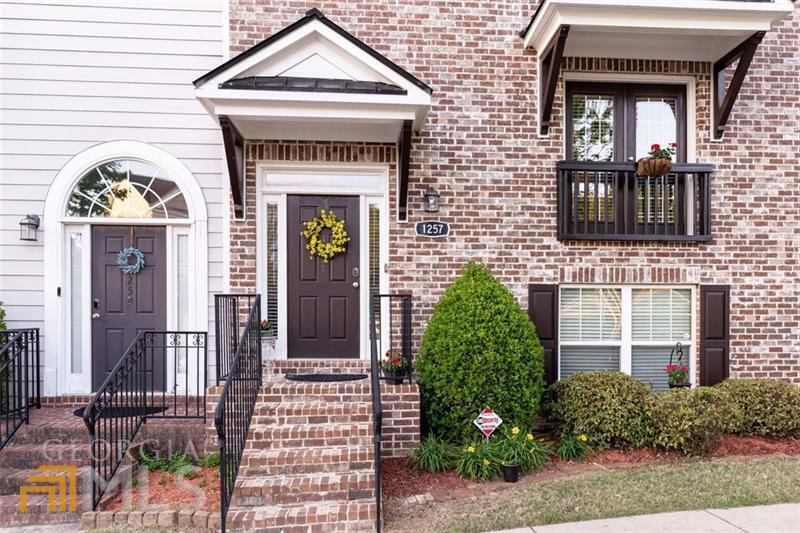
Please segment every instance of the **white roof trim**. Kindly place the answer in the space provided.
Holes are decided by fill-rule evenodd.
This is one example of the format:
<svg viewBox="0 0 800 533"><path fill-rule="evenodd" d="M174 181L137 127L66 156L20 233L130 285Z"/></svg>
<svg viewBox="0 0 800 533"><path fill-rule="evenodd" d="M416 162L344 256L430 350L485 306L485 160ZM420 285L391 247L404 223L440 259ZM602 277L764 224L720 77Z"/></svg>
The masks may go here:
<svg viewBox="0 0 800 533"><path fill-rule="evenodd" d="M319 113L320 120L329 120L334 115L338 117L348 113L350 118L362 120L370 113L378 120L385 120L389 117L413 118L415 130L420 128L431 105L431 95L426 91L319 20L312 20L260 50L201 83L195 88L195 95L212 115L228 115L232 117L265 117L309 120ZM354 93L220 89L220 84L233 79L255 75L264 67L270 76L280 75L295 68L304 61L316 56L320 60L330 63L337 70L358 81L373 81L393 84L405 90L406 94L364 94Z"/></svg>
<svg viewBox="0 0 800 533"><path fill-rule="evenodd" d="M524 46L533 48L538 52L544 51L561 25L571 26L570 37L574 44L575 35L585 30L587 35L625 32L630 38L626 47L621 41L619 52L607 57L628 57L636 59L645 57L631 57L631 52L636 50L636 35L656 36L663 41L671 35L676 41L690 36L714 38L742 39L759 31L769 31L774 23L794 11L795 7L791 0L776 0L772 2L754 2L707 0L673 0L668 3L653 4L652 0L542 0L547 2L524 35ZM700 50L694 56L687 50L676 49L672 53L684 53L687 57L672 57L681 60L716 60L724 54L709 57L728 44L720 44L704 56ZM571 51L568 44L567 55L576 55L584 57L595 57L615 52L607 47L598 47L594 55L588 45L574 46L578 53Z"/></svg>

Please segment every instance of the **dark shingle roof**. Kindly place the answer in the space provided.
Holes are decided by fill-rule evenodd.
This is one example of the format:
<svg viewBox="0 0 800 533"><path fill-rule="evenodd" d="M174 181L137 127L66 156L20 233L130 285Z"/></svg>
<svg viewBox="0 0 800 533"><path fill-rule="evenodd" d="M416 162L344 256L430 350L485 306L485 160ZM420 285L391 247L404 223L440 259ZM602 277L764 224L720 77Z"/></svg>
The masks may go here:
<svg viewBox="0 0 800 533"><path fill-rule="evenodd" d="M289 77L281 76L261 77L255 76L229 80L219 85L221 89L257 90L278 91L317 92L403 95L408 94L406 90L396 85L380 82L321 78Z"/></svg>

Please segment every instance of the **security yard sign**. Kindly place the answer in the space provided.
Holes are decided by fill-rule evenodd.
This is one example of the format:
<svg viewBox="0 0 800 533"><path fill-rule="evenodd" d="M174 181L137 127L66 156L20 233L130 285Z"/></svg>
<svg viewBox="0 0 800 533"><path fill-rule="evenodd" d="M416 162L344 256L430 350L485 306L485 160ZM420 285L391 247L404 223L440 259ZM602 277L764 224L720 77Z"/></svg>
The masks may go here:
<svg viewBox="0 0 800 533"><path fill-rule="evenodd" d="M474 421L474 423L487 439L502 423L502 420L494 411L489 408L485 408Z"/></svg>

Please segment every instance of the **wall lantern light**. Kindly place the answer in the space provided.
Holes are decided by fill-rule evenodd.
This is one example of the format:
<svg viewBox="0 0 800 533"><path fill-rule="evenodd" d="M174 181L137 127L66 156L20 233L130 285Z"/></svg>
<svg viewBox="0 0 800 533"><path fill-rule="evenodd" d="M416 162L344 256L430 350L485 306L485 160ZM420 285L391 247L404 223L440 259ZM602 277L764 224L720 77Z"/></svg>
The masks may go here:
<svg viewBox="0 0 800 533"><path fill-rule="evenodd" d="M37 230L40 225L40 219L38 215L30 214L25 216L20 222L20 240L25 241L37 241Z"/></svg>
<svg viewBox="0 0 800 533"><path fill-rule="evenodd" d="M439 212L440 206L440 194L432 187L428 187L424 193L425 201L425 211L429 213L435 213Z"/></svg>

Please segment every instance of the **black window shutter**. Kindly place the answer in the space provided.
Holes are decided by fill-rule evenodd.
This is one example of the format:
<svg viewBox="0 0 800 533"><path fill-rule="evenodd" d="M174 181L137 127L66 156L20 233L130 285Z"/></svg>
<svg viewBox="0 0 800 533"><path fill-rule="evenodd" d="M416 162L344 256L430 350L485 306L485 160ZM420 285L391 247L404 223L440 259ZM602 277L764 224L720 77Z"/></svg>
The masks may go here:
<svg viewBox="0 0 800 533"><path fill-rule="evenodd" d="M558 285L529 285L529 318L534 323L539 340L544 350L544 366L545 380L549 385L556 381L557 374L558 326Z"/></svg>
<svg viewBox="0 0 800 533"><path fill-rule="evenodd" d="M700 292L700 310L701 314L700 325L700 384L704 386L710 386L721 382L729 376L730 328L729 323L730 297L730 286L724 285L702 285Z"/></svg>

